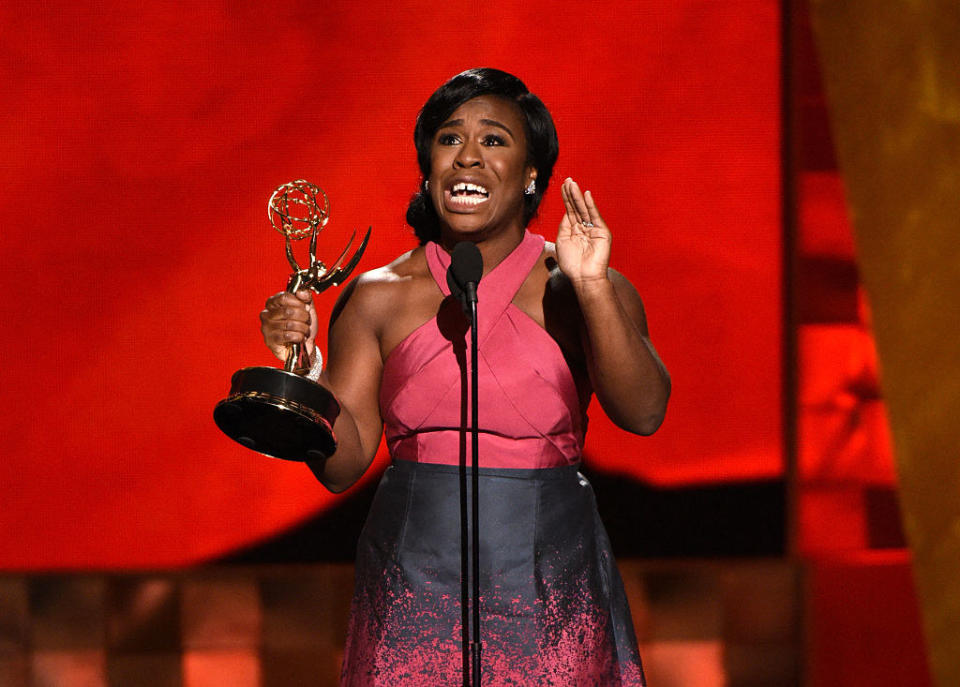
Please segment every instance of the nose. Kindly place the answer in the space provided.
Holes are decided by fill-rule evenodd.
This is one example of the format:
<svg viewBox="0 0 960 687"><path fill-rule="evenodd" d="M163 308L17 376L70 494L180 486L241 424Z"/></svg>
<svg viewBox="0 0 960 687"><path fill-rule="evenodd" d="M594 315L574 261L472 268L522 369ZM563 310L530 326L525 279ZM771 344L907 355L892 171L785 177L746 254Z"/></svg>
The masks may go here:
<svg viewBox="0 0 960 687"><path fill-rule="evenodd" d="M454 165L459 168L483 167L482 148L477 141L467 140L460 148L454 160Z"/></svg>

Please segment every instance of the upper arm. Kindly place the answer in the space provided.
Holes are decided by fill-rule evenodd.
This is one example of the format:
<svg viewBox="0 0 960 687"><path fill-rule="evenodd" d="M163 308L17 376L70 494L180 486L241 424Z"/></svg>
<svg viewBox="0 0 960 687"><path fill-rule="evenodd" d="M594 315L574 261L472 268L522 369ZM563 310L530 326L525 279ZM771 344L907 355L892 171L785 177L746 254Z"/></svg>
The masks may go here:
<svg viewBox="0 0 960 687"><path fill-rule="evenodd" d="M371 291L376 290L376 284L364 284L362 276L350 282L340 295L332 313L328 333L328 351L324 381L330 386L341 405L349 411L356 425L365 460L372 460L380 441L382 426L379 408L379 391L383 365L380 352L378 312Z"/></svg>
<svg viewBox="0 0 960 687"><path fill-rule="evenodd" d="M597 397L608 416L621 428L640 434L651 434L662 422L671 387L670 376L650 340L643 300L628 279L611 269L608 279L613 291L605 290L606 296L590 299L590 315L585 314L581 334L590 379Z"/></svg>
<svg viewBox="0 0 960 687"><path fill-rule="evenodd" d="M612 268L608 268L608 278L612 286L617 303L629 322L642 337L649 340L649 332L644 305L640 296L633 284L624 276ZM579 304L575 295L566 278L562 276L566 287L565 292L570 301L572 307L576 308L579 338L588 367L592 361L592 349L589 332Z"/></svg>
<svg viewBox="0 0 960 687"><path fill-rule="evenodd" d="M608 268L609 278L614 287L615 292L620 303L626 314L637 328L642 336L649 338L649 334L645 310L641 297L631 282L616 270Z"/></svg>

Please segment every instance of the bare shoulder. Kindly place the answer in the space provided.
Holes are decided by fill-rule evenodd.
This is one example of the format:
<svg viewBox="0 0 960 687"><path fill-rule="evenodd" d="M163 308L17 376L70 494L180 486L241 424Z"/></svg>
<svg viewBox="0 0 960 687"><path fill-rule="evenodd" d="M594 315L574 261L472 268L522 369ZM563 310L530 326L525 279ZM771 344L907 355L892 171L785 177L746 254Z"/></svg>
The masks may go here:
<svg viewBox="0 0 960 687"><path fill-rule="evenodd" d="M409 290L425 277L430 277L422 247L418 247L401 255L387 265L365 272L352 280L339 296L331 318L331 325L342 315L349 315L350 319L360 318L378 330L390 315L395 312L409 295Z"/></svg>
<svg viewBox="0 0 960 687"><path fill-rule="evenodd" d="M549 277L547 283L547 295L552 298L569 312L575 311L579 314L579 306L573 286L569 279L560 269L556 259L556 252L555 243L547 242L544 249L544 262L549 272ZM640 295L633 283L625 276L614 268L610 267L607 272L608 278L613 287L617 297L623 307L646 335L646 318L644 306Z"/></svg>
<svg viewBox="0 0 960 687"><path fill-rule="evenodd" d="M552 242L546 242L544 249L544 259L550 273L550 283L555 288L562 288L573 289L569 280L559 268L556 257L556 245ZM639 294L630 280L614 268L609 267L607 272L608 278L614 286L619 296L627 295L639 299Z"/></svg>

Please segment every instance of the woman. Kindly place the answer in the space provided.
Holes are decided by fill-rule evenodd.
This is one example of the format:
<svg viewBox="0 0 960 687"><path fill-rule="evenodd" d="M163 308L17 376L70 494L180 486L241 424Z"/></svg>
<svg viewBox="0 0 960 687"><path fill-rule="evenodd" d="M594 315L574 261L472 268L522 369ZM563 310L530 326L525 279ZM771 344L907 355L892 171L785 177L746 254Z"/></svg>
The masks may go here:
<svg viewBox="0 0 960 687"><path fill-rule="evenodd" d="M608 267L611 237L592 197L569 178L560 188L565 208L555 245L525 230L547 188L558 149L554 124L544 105L518 78L494 69L476 69L455 76L432 95L419 115L414 135L423 182L406 215L422 244L388 265L360 276L342 293L330 322L328 365L319 381L333 391L343 407L334 428L340 447L327 461L309 466L326 488L338 493L353 484L370 465L384 429L393 460L381 482L358 547L356 584L342 678L346 685L453 685L462 682L460 580L460 466L468 464L465 379L469 336L459 304L449 296L445 275L455 243L473 241L483 257L484 273L479 285L481 628L484 685L641 685L643 676L626 600L588 484L577 472L591 394L620 428L649 435L661 424L670 390L669 377L649 340L642 301L630 282ZM303 341L312 356L318 321L309 292L272 295L260 317L265 341L277 357L285 360L287 344Z"/></svg>

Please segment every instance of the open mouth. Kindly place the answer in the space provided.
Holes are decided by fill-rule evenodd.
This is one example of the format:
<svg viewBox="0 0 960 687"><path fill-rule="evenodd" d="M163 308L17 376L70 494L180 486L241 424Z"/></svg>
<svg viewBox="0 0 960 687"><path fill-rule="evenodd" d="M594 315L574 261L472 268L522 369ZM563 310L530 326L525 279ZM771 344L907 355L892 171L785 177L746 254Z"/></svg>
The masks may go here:
<svg viewBox="0 0 960 687"><path fill-rule="evenodd" d="M489 193L485 187L476 184L464 182L460 182L453 185L449 192L450 198L453 203L458 205L473 206L486 201L489 197Z"/></svg>

